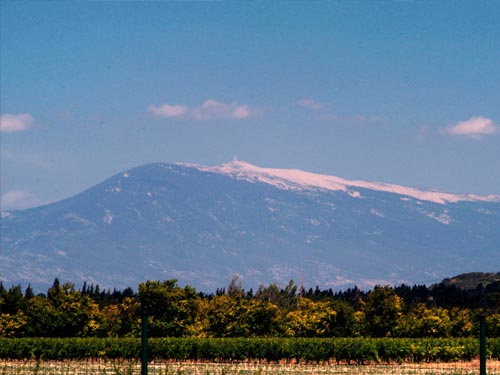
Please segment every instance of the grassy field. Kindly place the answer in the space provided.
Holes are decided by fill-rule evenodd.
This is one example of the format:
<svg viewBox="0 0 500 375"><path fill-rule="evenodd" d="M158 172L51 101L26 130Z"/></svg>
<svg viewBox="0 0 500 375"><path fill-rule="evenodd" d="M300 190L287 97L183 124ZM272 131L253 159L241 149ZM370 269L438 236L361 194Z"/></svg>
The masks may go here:
<svg viewBox="0 0 500 375"><path fill-rule="evenodd" d="M444 375L473 374L479 374L479 361L469 362L437 363L401 364L352 366L331 364L308 365L294 364L266 364L246 363L228 364L206 363L150 363L148 370L149 375L286 375L328 375L332 374L357 375L369 375L374 374L387 375L391 374L398 375L423 375L440 374ZM34 374L45 375L140 375L140 363L127 361L39 361L2 361L0 365L0 375L30 375ZM487 367L487 375L500 375L500 361L489 361Z"/></svg>

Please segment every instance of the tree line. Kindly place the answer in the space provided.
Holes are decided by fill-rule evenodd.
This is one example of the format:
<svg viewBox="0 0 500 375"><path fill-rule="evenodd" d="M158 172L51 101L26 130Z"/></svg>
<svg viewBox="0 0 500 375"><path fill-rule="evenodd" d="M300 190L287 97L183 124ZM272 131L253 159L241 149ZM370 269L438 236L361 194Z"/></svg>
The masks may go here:
<svg viewBox="0 0 500 375"><path fill-rule="evenodd" d="M60 283L57 278L46 293L35 294L30 286L23 291L20 285L6 289L0 282L0 337L140 337L141 312L146 311L150 322L149 333L151 337L191 337L195 338L252 337L397 337L415 338L436 337L472 337L478 334L479 316L486 314L488 337L500 337L500 282L465 290L443 282L430 288L424 285L377 286L367 292L355 287L340 291L329 289L311 288L307 290L291 281L284 287L273 284L259 287L256 291L244 289L236 276L227 287L210 294L203 293L190 286L179 286L177 280L149 281L140 284L137 292L129 288L122 290L101 290L98 285L84 283L81 289L76 289L72 283Z"/></svg>

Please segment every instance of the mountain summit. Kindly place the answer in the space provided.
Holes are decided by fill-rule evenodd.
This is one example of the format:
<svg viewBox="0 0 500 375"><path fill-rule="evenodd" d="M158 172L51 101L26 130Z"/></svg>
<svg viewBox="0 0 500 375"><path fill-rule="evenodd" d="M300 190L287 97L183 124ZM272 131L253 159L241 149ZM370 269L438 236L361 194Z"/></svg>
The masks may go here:
<svg viewBox="0 0 500 375"><path fill-rule="evenodd" d="M275 186L281 189L294 190L309 190L320 189L349 192L353 197L359 197L359 193L352 188L363 188L373 190L393 193L414 198L421 200L434 202L444 204L448 202L473 201L500 202L500 196L494 195L485 196L471 195L459 195L442 192L430 191L426 191L408 187L377 182L353 181L346 180L338 177L311 173L300 170L261 168L243 161L234 160L233 162L213 167L207 167L190 164L183 165L194 167L202 171L226 174L239 179L256 182L264 182Z"/></svg>
<svg viewBox="0 0 500 375"><path fill-rule="evenodd" d="M236 160L219 166L204 166L188 164L150 164L126 170L75 196L53 204L21 211L3 212L0 260L0 278L5 284L30 283L40 289L50 285L55 277L77 283L93 282L105 287L134 287L143 280L173 278L207 292L226 286L234 274L239 274L246 288L274 282L284 285L291 279L304 281L307 286L342 288L354 285L370 287L376 284L415 283L431 283L451 275L475 271L496 271L500 262L500 196L457 195L374 182L354 181L296 170L262 168Z"/></svg>

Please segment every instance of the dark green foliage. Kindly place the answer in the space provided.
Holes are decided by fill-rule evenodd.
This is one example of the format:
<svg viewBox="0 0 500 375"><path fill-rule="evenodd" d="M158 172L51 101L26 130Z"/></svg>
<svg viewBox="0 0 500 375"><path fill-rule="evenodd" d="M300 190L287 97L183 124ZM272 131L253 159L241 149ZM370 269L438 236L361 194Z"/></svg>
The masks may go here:
<svg viewBox="0 0 500 375"><path fill-rule="evenodd" d="M10 314L14 314L21 310L25 307L25 300L23 295L21 285L13 286L7 291L4 288L0 295L0 313Z"/></svg>
<svg viewBox="0 0 500 375"><path fill-rule="evenodd" d="M375 287L367 296L364 311L366 319L368 332L374 337L390 337L395 335L394 331L398 324L398 319L402 313L402 302L400 297L396 295L394 289L386 287Z"/></svg>
<svg viewBox="0 0 500 375"><path fill-rule="evenodd" d="M206 338L202 339L186 338L150 338L150 360L185 360L220 362L261 360L272 361L292 361L314 363L329 361L352 364L403 362L421 362L470 360L479 356L478 339L395 339L385 338L375 339L353 338L231 338ZM136 338L105 339L93 338L45 338L41 339L25 338L23 339L0 339L0 358L20 360L29 359L57 360L70 359L80 360L85 359L138 359L140 354L140 339ZM494 359L500 359L500 339L487 339L487 353Z"/></svg>
<svg viewBox="0 0 500 375"><path fill-rule="evenodd" d="M159 281L150 281L140 284L139 289L139 297L142 307L152 318L150 324L150 337L172 336L176 337L189 336L190 334L189 328L194 324L198 313L197 294L195 289L189 286L182 288L177 285L177 280L174 279L161 282Z"/></svg>

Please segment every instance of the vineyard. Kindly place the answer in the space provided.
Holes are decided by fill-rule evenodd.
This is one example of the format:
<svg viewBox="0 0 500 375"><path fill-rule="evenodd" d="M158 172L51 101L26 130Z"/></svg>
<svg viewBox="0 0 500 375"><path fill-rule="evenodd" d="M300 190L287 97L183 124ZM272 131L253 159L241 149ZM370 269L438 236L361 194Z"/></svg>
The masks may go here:
<svg viewBox="0 0 500 375"><path fill-rule="evenodd" d="M180 288L174 280L141 283L138 294L132 290L104 292L93 286L75 290L72 284L60 285L57 278L45 294L34 295L29 286L23 294L20 285L4 290L0 281L0 375L38 374L43 375L140 375L141 335L144 321L142 311L148 311L149 359L149 375L220 375L385 374L412 375L427 374L477 374L479 369L479 333L484 325L489 338L486 343L488 375L500 375L500 285L492 284L483 289L464 291L443 284L431 290L424 286L377 287L365 293L356 288L343 292L314 290L304 291L291 282L283 290L274 285L246 292L235 282L231 282L227 290L217 290L215 294L205 295L188 286Z"/></svg>
<svg viewBox="0 0 500 375"><path fill-rule="evenodd" d="M154 338L149 340L149 357L151 361L198 362L229 363L236 362L295 363L312 364L329 363L353 365L399 363L418 363L470 361L479 357L479 340L471 338L422 339L358 338L172 338ZM0 339L0 359L9 360L139 360L141 343L138 338L36 338L21 338L19 339ZM487 340L487 356L492 360L500 360L500 338Z"/></svg>

